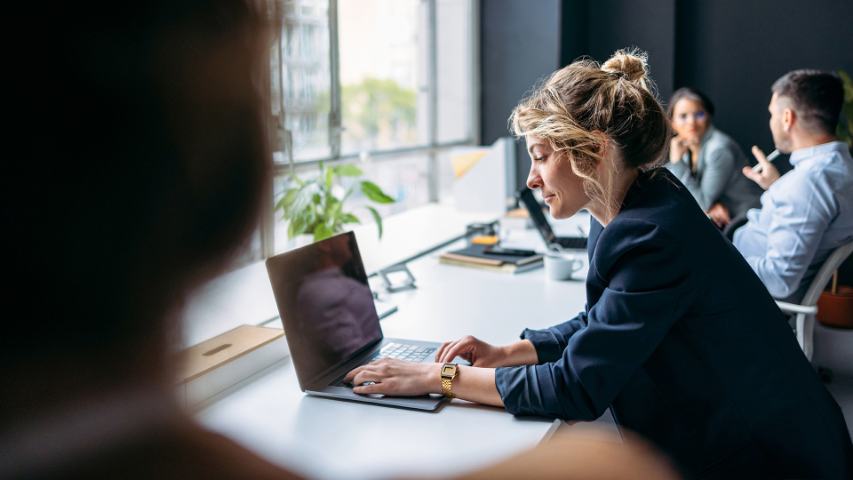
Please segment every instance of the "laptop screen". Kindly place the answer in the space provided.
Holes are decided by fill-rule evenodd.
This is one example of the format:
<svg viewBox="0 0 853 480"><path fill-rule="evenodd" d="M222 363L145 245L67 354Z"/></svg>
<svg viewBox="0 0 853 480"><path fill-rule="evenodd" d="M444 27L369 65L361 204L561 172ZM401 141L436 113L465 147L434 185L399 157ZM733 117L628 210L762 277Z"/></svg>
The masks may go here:
<svg viewBox="0 0 853 480"><path fill-rule="evenodd" d="M333 368L351 359L358 353L382 339L382 333L364 268L353 232L347 232L295 250L269 258L266 265L300 385L304 390Z"/></svg>
<svg viewBox="0 0 853 480"><path fill-rule="evenodd" d="M550 245L556 241L556 236L545 216L542 208L534 196L531 189L526 187L518 192L519 200L523 203L541 236L547 245Z"/></svg>

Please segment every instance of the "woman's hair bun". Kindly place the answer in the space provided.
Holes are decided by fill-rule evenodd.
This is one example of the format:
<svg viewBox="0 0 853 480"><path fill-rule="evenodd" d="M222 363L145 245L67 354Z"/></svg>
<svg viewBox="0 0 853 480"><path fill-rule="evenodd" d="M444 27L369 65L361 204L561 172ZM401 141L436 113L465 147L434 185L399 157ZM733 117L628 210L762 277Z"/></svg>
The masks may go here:
<svg viewBox="0 0 853 480"><path fill-rule="evenodd" d="M616 51L611 58L606 61L600 68L604 71L622 77L632 82L639 82L644 88L647 85L646 80L648 72L647 54L639 49L634 48L632 49L624 49Z"/></svg>

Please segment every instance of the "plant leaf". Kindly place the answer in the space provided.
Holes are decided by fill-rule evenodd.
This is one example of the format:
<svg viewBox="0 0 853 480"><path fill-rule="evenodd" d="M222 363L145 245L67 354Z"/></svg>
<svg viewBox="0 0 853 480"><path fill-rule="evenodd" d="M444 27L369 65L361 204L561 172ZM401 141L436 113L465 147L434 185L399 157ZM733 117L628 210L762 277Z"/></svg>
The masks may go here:
<svg viewBox="0 0 853 480"><path fill-rule="evenodd" d="M342 209L342 203L336 198L329 193L326 197L325 207L323 212L323 216L327 218L333 218L337 217Z"/></svg>
<svg viewBox="0 0 853 480"><path fill-rule="evenodd" d="M311 210L311 198L312 196L309 185L298 190L293 201L289 207L285 207L284 212L284 219L292 219L303 214L307 210Z"/></svg>
<svg viewBox="0 0 853 480"><path fill-rule="evenodd" d="M373 218L376 223L378 231L378 238L382 239L383 231L382 219L378 212L375 208L368 206L364 207L370 212Z"/></svg>
<svg viewBox="0 0 853 480"><path fill-rule="evenodd" d="M360 224L361 222L359 218L353 214L351 213L344 213L340 216L340 220L343 224L352 223Z"/></svg>
<svg viewBox="0 0 853 480"><path fill-rule="evenodd" d="M306 225L304 217L300 216L296 216L296 217L290 220L288 227L288 238L291 239L298 235L304 233Z"/></svg>
<svg viewBox="0 0 853 480"><path fill-rule="evenodd" d="M361 190L371 201L382 204L388 204L393 203L396 201L384 192L381 188L374 183L369 181L361 181Z"/></svg>
<svg viewBox="0 0 853 480"><path fill-rule="evenodd" d="M305 185L305 181L295 175L291 175L293 176L290 176L290 180L298 185L298 187L301 187Z"/></svg>
<svg viewBox="0 0 853 480"><path fill-rule="evenodd" d="M291 188L286 190L274 207L275 210L281 210L285 212L290 208L299 192L299 188Z"/></svg>
<svg viewBox="0 0 853 480"><path fill-rule="evenodd" d="M345 164L334 167L336 174L340 176L345 176L354 177L361 176L363 173L361 169L355 165L351 164Z"/></svg>
<svg viewBox="0 0 853 480"><path fill-rule="evenodd" d="M324 240L322 239L328 238L334 235L334 230L326 225L320 222L314 230L314 241Z"/></svg>
<svg viewBox="0 0 853 480"><path fill-rule="evenodd" d="M335 172L335 168L328 168L323 172L325 185L325 190L329 192L332 188Z"/></svg>

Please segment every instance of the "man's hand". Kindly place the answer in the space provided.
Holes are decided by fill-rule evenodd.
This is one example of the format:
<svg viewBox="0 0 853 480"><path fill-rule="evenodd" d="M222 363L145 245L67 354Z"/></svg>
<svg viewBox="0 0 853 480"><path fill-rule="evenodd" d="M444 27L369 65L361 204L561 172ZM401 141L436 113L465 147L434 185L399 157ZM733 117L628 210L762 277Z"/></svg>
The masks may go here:
<svg viewBox="0 0 853 480"><path fill-rule="evenodd" d="M751 150L758 163L761 168L760 172L756 172L750 167L745 167L741 170L745 176L759 185L762 189L767 190L780 176L778 169L772 163L767 160L766 156L762 150L754 145Z"/></svg>

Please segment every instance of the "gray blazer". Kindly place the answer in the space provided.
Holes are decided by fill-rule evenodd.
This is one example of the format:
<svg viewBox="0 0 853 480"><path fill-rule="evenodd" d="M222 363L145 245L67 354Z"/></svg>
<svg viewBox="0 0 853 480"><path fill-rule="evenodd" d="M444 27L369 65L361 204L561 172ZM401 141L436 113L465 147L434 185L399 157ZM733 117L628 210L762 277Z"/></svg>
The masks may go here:
<svg viewBox="0 0 853 480"><path fill-rule="evenodd" d="M742 175L741 168L749 165L743 151L728 135L710 126L702 138L696 173L691 172L689 152L677 163L670 163L666 166L688 189L702 209L706 211L716 202L722 203L729 211L732 219L744 213L750 208L757 208L762 191L756 184Z"/></svg>

